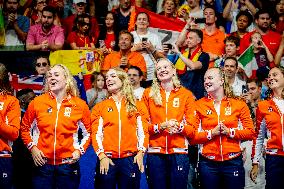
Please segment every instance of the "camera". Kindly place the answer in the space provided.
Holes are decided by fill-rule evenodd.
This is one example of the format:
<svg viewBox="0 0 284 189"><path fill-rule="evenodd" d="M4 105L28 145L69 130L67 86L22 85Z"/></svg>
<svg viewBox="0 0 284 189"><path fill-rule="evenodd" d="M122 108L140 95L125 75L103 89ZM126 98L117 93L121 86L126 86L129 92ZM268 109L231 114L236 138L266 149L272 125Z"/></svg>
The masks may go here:
<svg viewBox="0 0 284 189"><path fill-rule="evenodd" d="M142 42L147 42L148 39L146 37L142 37Z"/></svg>
<svg viewBox="0 0 284 189"><path fill-rule="evenodd" d="M242 94L246 94L248 92L248 88L247 85L243 85L242 88Z"/></svg>
<svg viewBox="0 0 284 189"><path fill-rule="evenodd" d="M206 21L206 19L204 18L197 18L193 21L197 24L205 23Z"/></svg>

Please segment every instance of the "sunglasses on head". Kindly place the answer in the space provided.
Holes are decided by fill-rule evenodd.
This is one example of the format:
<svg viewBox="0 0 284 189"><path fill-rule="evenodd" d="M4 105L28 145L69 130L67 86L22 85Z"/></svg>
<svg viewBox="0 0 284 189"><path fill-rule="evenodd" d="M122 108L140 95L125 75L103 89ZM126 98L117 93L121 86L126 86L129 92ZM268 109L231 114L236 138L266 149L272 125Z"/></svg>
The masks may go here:
<svg viewBox="0 0 284 189"><path fill-rule="evenodd" d="M48 64L45 62L41 63L36 63L36 67L46 67Z"/></svg>

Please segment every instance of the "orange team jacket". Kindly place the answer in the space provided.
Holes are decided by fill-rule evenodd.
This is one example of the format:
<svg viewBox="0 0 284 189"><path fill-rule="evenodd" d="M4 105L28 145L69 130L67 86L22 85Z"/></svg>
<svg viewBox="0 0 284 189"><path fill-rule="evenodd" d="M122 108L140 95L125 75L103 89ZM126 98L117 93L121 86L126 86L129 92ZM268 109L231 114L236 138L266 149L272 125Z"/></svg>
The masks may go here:
<svg viewBox="0 0 284 189"><path fill-rule="evenodd" d="M268 139L266 148L266 152L267 154L284 156L284 124L283 122L284 116L278 108L273 99L269 99L267 100L261 101L258 103L258 107L256 111L256 130L257 136L256 140L253 141L254 145L253 146L253 154L252 152L253 163L259 163L259 161L262 156L263 143L266 135Z"/></svg>
<svg viewBox="0 0 284 189"><path fill-rule="evenodd" d="M16 140L19 134L20 124L20 107L19 102L14 96L8 95L2 95L1 93L0 98L0 114L1 118L0 125L0 157L11 157L12 147L12 141Z"/></svg>
<svg viewBox="0 0 284 189"><path fill-rule="evenodd" d="M132 115L128 115L126 111L126 104L124 98L121 102L117 102L111 97L99 103L93 108L91 117L92 123L92 144L97 155L101 153L105 153L108 157L113 158L122 158L132 156L136 154L140 150L145 152L147 147L149 138L148 133L148 115L145 106L142 102L137 101L136 103L138 111Z"/></svg>
<svg viewBox="0 0 284 189"><path fill-rule="evenodd" d="M148 88L144 91L143 100L148 110L150 117L149 136L149 142L148 153L173 154L188 154L188 139L180 133L186 128L189 139L193 137L194 133L194 128L190 125L187 124L194 115L195 107L195 98L191 92L183 87L179 87L181 88L176 88L169 93L169 95L166 94L165 90L161 89L162 105L156 105L153 99L149 96L150 92L150 88ZM178 133L174 134L170 134L167 130L160 130L160 124L171 119L175 119L179 122L179 126Z"/></svg>
<svg viewBox="0 0 284 189"><path fill-rule="evenodd" d="M91 127L90 112L86 102L77 97L69 96L63 100L60 106L57 106L56 98L50 93L46 93L37 97L30 103L21 123L21 136L26 146L30 149L34 146L36 146L45 154L47 163L54 165L69 163L72 157L72 154L76 149L80 151L82 156L90 143L90 133ZM83 137L80 143L78 139L78 129L81 128Z"/></svg>
<svg viewBox="0 0 284 189"><path fill-rule="evenodd" d="M146 73L147 71L146 64L144 58L141 54L142 53L136 52L129 52L127 55L127 59L129 64L132 66L136 66L140 68L143 73ZM102 72L103 71L107 71L111 68L117 67L120 65L121 57L121 53L119 52L112 52L112 53L106 56L104 61L101 67Z"/></svg>
<svg viewBox="0 0 284 189"><path fill-rule="evenodd" d="M214 107L214 100L209 97L204 97L196 102L196 116L193 125L199 129L195 134L195 137L193 141L195 143L201 144L200 149L200 153L206 158L216 161L223 161L231 159L241 155L241 151L240 144L242 140L252 140L255 135L255 132L253 126L253 122L250 116L250 112L245 102L236 99L230 98L223 98L220 105L220 115L217 114ZM212 137L211 133L213 129L217 126L219 122L223 122L223 123L230 131L230 136L222 135Z"/></svg>

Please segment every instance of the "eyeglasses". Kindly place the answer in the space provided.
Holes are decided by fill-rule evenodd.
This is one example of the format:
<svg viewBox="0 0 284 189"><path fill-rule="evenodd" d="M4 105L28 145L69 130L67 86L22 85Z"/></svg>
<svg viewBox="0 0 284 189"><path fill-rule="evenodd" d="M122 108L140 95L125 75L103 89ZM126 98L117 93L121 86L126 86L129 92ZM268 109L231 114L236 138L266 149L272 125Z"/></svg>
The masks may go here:
<svg viewBox="0 0 284 189"><path fill-rule="evenodd" d="M36 67L45 67L49 64L45 62L44 62L42 63L36 63Z"/></svg>

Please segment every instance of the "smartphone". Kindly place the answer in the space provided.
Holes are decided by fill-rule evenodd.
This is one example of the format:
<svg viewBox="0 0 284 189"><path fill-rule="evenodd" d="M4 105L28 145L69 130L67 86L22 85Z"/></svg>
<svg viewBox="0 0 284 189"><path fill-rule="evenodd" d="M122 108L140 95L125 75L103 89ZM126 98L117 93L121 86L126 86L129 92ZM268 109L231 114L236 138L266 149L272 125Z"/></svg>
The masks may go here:
<svg viewBox="0 0 284 189"><path fill-rule="evenodd" d="M246 94L248 92L248 88L247 85L243 85L242 88L242 94Z"/></svg>
<svg viewBox="0 0 284 189"><path fill-rule="evenodd" d="M163 44L166 45L169 50L171 50L173 48L172 44L168 43Z"/></svg>
<svg viewBox="0 0 284 189"><path fill-rule="evenodd" d="M206 22L206 18L196 18L195 21L196 24L205 23Z"/></svg>
<svg viewBox="0 0 284 189"><path fill-rule="evenodd" d="M259 46L263 44L261 43L263 42L259 41L257 43Z"/></svg>
<svg viewBox="0 0 284 189"><path fill-rule="evenodd" d="M142 42L147 42L148 39L146 37L142 37Z"/></svg>

